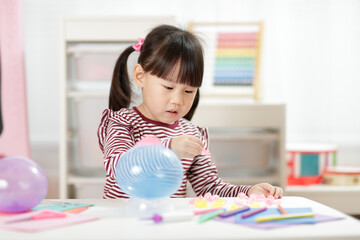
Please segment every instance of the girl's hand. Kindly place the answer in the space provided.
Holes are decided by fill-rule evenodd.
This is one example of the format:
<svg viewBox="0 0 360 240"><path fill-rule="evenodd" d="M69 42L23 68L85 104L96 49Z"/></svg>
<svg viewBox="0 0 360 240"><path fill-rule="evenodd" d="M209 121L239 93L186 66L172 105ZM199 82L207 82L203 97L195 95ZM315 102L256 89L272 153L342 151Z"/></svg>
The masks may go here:
<svg viewBox="0 0 360 240"><path fill-rule="evenodd" d="M274 197L275 199L282 198L283 194L283 192L282 188L274 186L268 183L260 183L253 186L249 189L248 193L249 197L251 194L262 194L266 197L270 196L270 195Z"/></svg>
<svg viewBox="0 0 360 240"><path fill-rule="evenodd" d="M193 158L198 155L201 154L204 147L204 145L201 140L196 137L187 135L183 135L179 137L177 137L172 139L171 144L171 148L180 159L187 158Z"/></svg>

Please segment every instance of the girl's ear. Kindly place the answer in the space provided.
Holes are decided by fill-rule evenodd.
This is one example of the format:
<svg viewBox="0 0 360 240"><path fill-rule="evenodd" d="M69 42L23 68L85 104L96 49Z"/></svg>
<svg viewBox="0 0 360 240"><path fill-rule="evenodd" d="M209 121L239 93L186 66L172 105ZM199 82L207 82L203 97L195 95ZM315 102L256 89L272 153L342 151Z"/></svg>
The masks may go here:
<svg viewBox="0 0 360 240"><path fill-rule="evenodd" d="M144 71L141 65L140 64L136 64L134 67L133 74L133 79L137 87L141 88L143 87L144 79Z"/></svg>

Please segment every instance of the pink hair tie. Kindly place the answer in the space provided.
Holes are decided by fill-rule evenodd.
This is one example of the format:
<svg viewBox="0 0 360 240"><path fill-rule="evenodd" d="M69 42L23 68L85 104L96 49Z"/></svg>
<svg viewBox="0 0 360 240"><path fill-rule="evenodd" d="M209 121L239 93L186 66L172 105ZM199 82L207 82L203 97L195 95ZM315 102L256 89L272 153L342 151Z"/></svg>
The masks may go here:
<svg viewBox="0 0 360 240"><path fill-rule="evenodd" d="M140 52L143 44L144 43L144 39L142 38L138 38L138 43L133 45L133 48L136 50L134 51Z"/></svg>

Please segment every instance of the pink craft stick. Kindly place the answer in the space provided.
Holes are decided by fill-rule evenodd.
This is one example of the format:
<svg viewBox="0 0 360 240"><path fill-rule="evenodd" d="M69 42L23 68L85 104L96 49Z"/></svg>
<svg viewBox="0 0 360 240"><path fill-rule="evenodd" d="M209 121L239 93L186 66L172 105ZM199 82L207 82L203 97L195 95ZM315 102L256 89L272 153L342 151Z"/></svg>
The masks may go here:
<svg viewBox="0 0 360 240"><path fill-rule="evenodd" d="M51 210L43 210L31 216L24 218L17 219L8 221L7 220L6 224L10 224L24 221L33 220L39 220L57 218L64 218L68 215L67 214L63 212L59 212Z"/></svg>
<svg viewBox="0 0 360 240"><path fill-rule="evenodd" d="M268 208L266 207L262 207L264 208L257 209L246 213L242 215L242 217L243 219L254 215L264 211Z"/></svg>
<svg viewBox="0 0 360 240"><path fill-rule="evenodd" d="M200 210L194 211L195 216L196 215L199 215L211 212L222 209L222 207L217 207L219 208L215 208Z"/></svg>

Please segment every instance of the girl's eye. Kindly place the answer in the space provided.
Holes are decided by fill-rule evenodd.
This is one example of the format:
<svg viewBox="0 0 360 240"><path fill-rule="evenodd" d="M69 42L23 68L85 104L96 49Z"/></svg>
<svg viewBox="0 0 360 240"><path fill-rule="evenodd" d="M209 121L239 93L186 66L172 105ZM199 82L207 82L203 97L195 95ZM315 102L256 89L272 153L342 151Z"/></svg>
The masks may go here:
<svg viewBox="0 0 360 240"><path fill-rule="evenodd" d="M172 90L173 88L168 86L164 86L165 89Z"/></svg>
<svg viewBox="0 0 360 240"><path fill-rule="evenodd" d="M189 90L185 90L185 93L189 93L190 94L194 92L194 91Z"/></svg>

